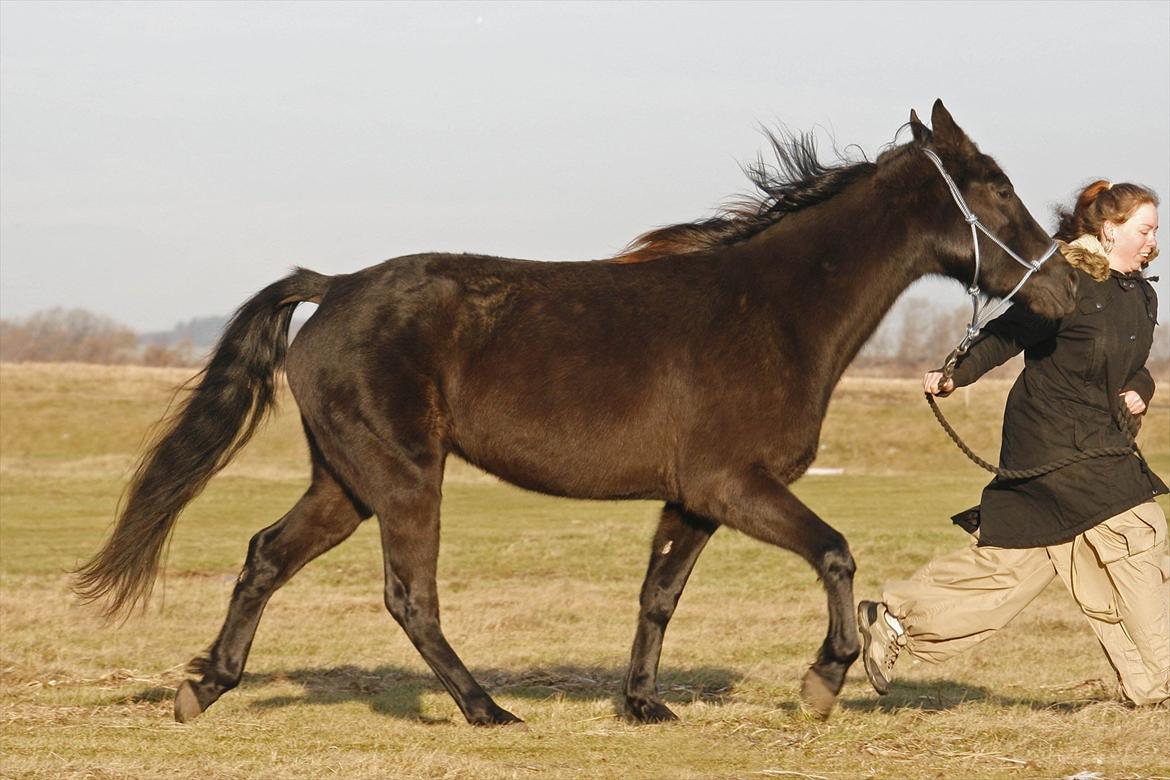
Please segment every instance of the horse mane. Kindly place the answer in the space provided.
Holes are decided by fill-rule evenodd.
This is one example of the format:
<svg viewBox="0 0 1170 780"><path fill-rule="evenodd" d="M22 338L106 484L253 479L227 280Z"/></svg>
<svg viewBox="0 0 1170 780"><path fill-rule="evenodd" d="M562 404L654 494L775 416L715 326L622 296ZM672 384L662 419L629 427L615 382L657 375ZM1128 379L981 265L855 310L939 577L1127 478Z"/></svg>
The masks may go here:
<svg viewBox="0 0 1170 780"><path fill-rule="evenodd" d="M776 130L765 128L763 132L768 140L775 158L774 162L766 161L761 153L754 163L744 166L744 172L757 191L733 199L719 208L714 217L654 229L637 237L608 263L639 263L673 255L707 250L740 242L760 232L789 214L830 199L854 182L876 169L877 164L866 159L850 160L834 147L836 162L826 164L819 160L815 135L808 133L795 134L783 128Z"/></svg>

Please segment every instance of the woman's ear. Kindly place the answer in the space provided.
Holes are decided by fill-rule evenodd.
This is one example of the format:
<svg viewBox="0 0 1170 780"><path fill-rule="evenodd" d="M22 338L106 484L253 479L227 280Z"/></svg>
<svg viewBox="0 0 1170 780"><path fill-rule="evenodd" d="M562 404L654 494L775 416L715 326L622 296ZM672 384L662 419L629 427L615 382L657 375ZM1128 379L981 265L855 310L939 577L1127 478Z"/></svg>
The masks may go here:
<svg viewBox="0 0 1170 780"><path fill-rule="evenodd" d="M1115 242L1118 225L1111 221L1107 220L1103 222L1100 232L1099 240L1106 253L1111 251Z"/></svg>

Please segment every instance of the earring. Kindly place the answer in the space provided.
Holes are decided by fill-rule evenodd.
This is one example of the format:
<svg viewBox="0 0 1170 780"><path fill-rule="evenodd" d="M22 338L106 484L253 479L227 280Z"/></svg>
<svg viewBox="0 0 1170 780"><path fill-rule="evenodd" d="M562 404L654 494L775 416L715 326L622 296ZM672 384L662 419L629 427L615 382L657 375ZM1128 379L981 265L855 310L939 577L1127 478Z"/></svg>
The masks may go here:
<svg viewBox="0 0 1170 780"><path fill-rule="evenodd" d="M1115 243L1114 237L1112 233L1108 233L1105 235L1106 240L1103 244L1103 248L1106 253L1107 254L1112 251Z"/></svg>

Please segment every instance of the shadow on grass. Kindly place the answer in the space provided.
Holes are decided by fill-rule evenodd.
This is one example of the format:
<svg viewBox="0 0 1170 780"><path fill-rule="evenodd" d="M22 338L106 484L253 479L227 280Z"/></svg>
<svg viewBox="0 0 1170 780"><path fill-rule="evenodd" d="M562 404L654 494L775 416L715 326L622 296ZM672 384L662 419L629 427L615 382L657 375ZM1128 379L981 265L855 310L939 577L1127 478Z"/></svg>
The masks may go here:
<svg viewBox="0 0 1170 780"><path fill-rule="evenodd" d="M347 665L342 667L302 669L285 672L246 675L240 686L293 682L303 687L303 694L275 696L259 700L252 706L263 709L310 704L326 704L353 701L367 702L374 712L412 720L422 720L421 697L426 694L447 692L433 674L391 666L368 669ZM616 713L622 714L624 699L620 696L626 669L606 669L594 667L558 666L518 672L498 669L478 669L471 672L491 695L516 697L537 701L562 698L577 701L611 700ZM718 704L742 678L741 674L722 668L697 667L660 675L660 696L669 705L701 701Z"/></svg>
<svg viewBox="0 0 1170 780"><path fill-rule="evenodd" d="M928 681L898 681L887 696L878 697L876 693L869 695L842 697L839 702L840 709L867 712L879 711L889 713L900 710L943 711L957 708L972 702L984 702L999 707L1025 707L1036 711L1073 712L1114 700L1103 684L1088 684L1081 686L1083 697L1058 701L1032 696L1014 696L967 683L943 679Z"/></svg>
<svg viewBox="0 0 1170 780"><path fill-rule="evenodd" d="M161 687L156 686L144 689L120 700L120 701L133 704L146 703L158 703L173 700L175 696L175 691L173 688Z"/></svg>
<svg viewBox="0 0 1170 780"><path fill-rule="evenodd" d="M348 665L338 667L310 668L255 674L246 672L240 688L291 683L302 687L303 693L265 697L251 705L258 709L272 709L309 704L365 703L376 713L413 721L449 723L459 718L456 712L452 718L429 719L422 716L422 696L446 691L432 673L385 665L369 669ZM857 695L858 681L848 684L837 706L843 711L892 713L909 710L927 712L953 710L976 701L999 707L1024 707L1038 711L1072 713L1113 700L1103 684L1079 686L1082 696L1059 701L1035 696L1013 696L966 683L946 679L926 681L898 681L889 695L880 697L869 691ZM518 671L489 668L471 671L490 695L539 701L563 699L574 701L610 701L617 716L624 716L622 690L625 668L561 666ZM669 705L702 702L720 707L745 675L725 668L701 666L662 673L659 679L661 699ZM119 700L132 703L157 703L174 699L174 689L154 686ZM775 709L793 717L801 713L801 704L794 698L775 702Z"/></svg>

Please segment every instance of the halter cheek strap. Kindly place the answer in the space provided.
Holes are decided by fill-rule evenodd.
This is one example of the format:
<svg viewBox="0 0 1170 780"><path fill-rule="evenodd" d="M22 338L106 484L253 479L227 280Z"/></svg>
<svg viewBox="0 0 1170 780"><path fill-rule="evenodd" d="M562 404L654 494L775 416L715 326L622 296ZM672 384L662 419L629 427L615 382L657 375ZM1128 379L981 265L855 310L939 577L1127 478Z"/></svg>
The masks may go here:
<svg viewBox="0 0 1170 780"><path fill-rule="evenodd" d="M987 323L1005 310L1014 296L1035 272L1040 270L1045 262L1057 252L1059 246L1054 240L1043 255L1035 261L1025 260L1005 244L988 229L968 206L952 177L946 171L940 158L932 150L923 148L924 153L941 174L965 220L970 225L974 254L974 275L966 293L972 298L973 312L971 321L962 340L949 360L955 360L964 354ZM981 262L980 249L978 237L980 231L1014 260L1027 269L1023 277L1011 291L994 305L983 311L982 292L978 284Z"/></svg>

